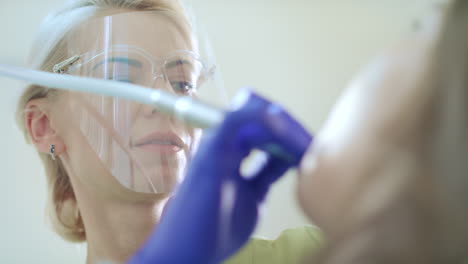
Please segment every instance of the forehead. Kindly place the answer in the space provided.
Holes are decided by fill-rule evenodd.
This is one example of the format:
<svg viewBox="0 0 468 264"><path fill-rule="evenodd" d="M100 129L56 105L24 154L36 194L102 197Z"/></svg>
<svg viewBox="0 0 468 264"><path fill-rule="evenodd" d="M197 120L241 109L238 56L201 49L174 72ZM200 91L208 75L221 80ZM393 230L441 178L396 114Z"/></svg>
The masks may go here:
<svg viewBox="0 0 468 264"><path fill-rule="evenodd" d="M125 45L134 46L143 49L155 57L163 57L177 50L195 50L195 40L190 31L190 28L183 18L164 12L130 12L108 16L93 18L79 26L70 36L68 42L69 52L73 54L81 54L89 52L104 52L114 45Z"/></svg>

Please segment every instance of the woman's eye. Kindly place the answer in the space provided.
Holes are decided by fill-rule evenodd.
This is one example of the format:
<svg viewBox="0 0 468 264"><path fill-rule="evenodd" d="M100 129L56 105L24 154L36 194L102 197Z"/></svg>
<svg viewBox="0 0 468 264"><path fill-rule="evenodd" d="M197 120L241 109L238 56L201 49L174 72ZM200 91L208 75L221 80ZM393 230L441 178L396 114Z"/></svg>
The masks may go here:
<svg viewBox="0 0 468 264"><path fill-rule="evenodd" d="M189 82L183 81L174 81L170 83L175 92L182 93L188 93L195 89L195 85Z"/></svg>

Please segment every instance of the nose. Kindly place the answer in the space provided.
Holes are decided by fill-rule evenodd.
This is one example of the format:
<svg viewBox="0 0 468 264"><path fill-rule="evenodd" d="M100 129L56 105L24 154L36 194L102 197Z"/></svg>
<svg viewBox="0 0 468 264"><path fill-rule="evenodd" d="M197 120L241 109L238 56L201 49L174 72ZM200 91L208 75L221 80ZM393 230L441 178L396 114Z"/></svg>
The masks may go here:
<svg viewBox="0 0 468 264"><path fill-rule="evenodd" d="M153 84L152 83L151 88L159 90L164 90L162 91L174 93L170 83L169 82L162 74L156 77L155 78ZM140 111L142 116L146 118L153 118L158 115L161 115L166 116L166 114L159 113L159 112L155 107L148 105L144 104L146 105L141 105Z"/></svg>

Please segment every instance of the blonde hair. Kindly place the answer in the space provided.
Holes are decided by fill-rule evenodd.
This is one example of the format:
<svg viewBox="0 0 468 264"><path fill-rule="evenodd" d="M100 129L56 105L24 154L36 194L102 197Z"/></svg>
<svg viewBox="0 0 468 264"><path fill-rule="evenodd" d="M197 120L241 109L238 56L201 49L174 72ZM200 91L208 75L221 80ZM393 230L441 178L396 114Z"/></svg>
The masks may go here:
<svg viewBox="0 0 468 264"><path fill-rule="evenodd" d="M424 93L418 102L414 102L413 109L419 109L417 120L413 120L414 126L407 136L411 139L410 151L413 159L403 170L396 171L403 177L394 177L396 174L378 174L359 188L361 197L370 198L381 207L377 213L364 215L362 222L352 223L333 238L320 254L313 259L313 263L431 263L462 263L468 260L467 244L468 240L468 216L467 209L468 195L466 191L468 166L467 156L468 136L468 0L455 0L448 6L437 43L430 60L425 77L421 83ZM392 188L389 182L394 182L404 177L404 183L393 189L391 196L384 198L375 193L377 177L381 188ZM342 224L346 225L348 219L343 219Z"/></svg>
<svg viewBox="0 0 468 264"><path fill-rule="evenodd" d="M98 12L119 9L135 11L170 11L186 18L186 13L181 4L176 0L73 0L68 2L60 9L48 15L44 20L40 28L32 50L30 62L32 68L51 73L54 65L68 58L65 38L76 26L90 18L97 16ZM68 175L60 159L53 161L49 155L44 153L38 153L45 167L49 191L48 209L53 228L60 236L69 241L80 242L86 240L86 234L73 189ZM27 143L31 142L25 123L25 108L28 102L37 98L45 98L52 104L55 96L59 94L58 90L36 85L29 85L20 98L17 105L16 120L19 127L23 132Z"/></svg>

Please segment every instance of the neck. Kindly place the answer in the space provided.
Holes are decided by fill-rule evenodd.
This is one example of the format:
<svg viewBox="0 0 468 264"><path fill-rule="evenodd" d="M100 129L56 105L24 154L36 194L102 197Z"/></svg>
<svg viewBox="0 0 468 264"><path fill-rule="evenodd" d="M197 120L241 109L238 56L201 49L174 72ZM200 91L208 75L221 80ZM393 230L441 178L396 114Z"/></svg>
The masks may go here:
<svg viewBox="0 0 468 264"><path fill-rule="evenodd" d="M152 231L159 222L164 206L167 201L167 197L164 197L150 201L141 202L116 200L114 199L102 199L102 197L94 197L90 194L80 195L77 192L77 198L83 220L85 226L88 249L87 264L96 264L105 261L110 261L114 263L125 263L133 254L146 240Z"/></svg>

